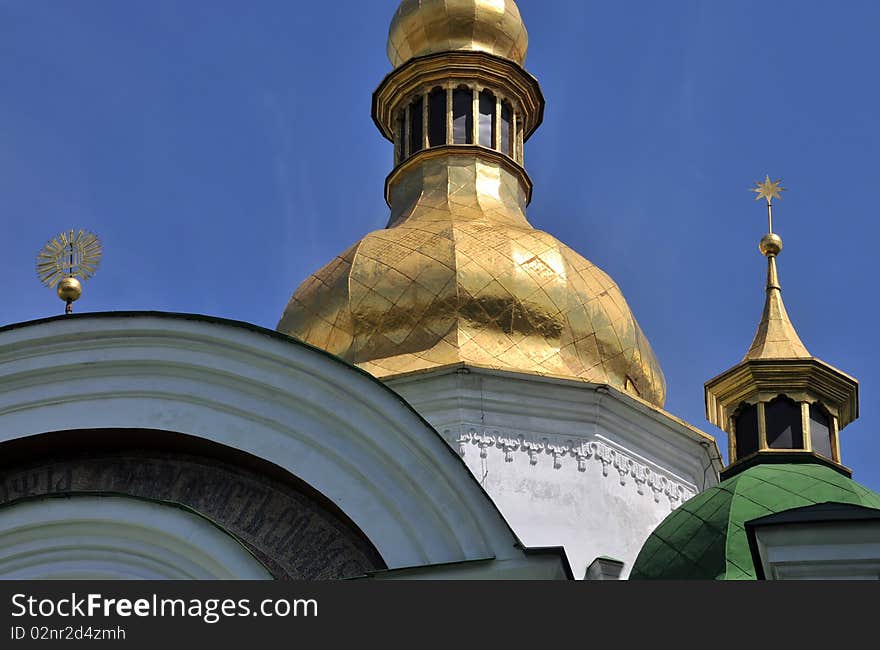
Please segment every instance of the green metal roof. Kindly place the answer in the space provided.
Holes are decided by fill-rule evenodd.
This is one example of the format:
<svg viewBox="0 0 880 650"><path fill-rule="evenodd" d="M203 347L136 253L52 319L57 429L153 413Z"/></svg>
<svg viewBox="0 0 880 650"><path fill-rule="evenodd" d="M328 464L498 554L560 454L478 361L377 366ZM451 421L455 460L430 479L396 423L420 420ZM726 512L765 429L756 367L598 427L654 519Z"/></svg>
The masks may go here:
<svg viewBox="0 0 880 650"><path fill-rule="evenodd" d="M762 464L751 467L690 499L670 514L655 530L642 547L630 575L630 579L710 579L731 580L756 578L744 526L746 521L793 508L828 502L845 503L880 509L880 496L830 467L816 463L792 463L788 464Z"/></svg>

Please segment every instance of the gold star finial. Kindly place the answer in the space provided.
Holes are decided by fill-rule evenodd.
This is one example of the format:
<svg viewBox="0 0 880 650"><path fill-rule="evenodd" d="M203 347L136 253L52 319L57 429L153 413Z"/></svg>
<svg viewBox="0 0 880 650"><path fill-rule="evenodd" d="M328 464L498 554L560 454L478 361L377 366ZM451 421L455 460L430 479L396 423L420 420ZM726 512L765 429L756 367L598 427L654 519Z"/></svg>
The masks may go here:
<svg viewBox="0 0 880 650"><path fill-rule="evenodd" d="M764 182L757 181L751 191L756 193L755 201L763 198L767 201L768 224L769 234L773 235L772 210L772 199L781 199L780 192L787 190L780 186L781 180L771 181L769 175L765 175Z"/></svg>
<svg viewBox="0 0 880 650"><path fill-rule="evenodd" d="M766 199L768 206L771 205L774 198L781 199L780 192L787 188L780 187L781 179L772 182L767 174L764 182L757 181L751 191L756 193L755 201L762 198Z"/></svg>

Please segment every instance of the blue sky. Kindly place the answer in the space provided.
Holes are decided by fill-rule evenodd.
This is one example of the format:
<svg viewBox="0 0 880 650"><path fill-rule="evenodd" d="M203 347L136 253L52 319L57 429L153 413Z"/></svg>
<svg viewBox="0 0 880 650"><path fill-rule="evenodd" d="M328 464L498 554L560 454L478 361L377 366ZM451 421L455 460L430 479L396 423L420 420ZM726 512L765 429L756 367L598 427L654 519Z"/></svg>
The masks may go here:
<svg viewBox="0 0 880 650"><path fill-rule="evenodd" d="M789 189L774 212L776 229L786 241L779 266L787 309L810 352L861 380L861 418L842 432L843 458L861 483L880 491L880 351L877 347L877 189L880 179L880 88L874 80L880 53L880 4L866 1L649 1L519 0L531 40L526 68L539 79L548 102L543 125L526 145L526 166L536 186L528 218L604 268L619 284L663 365L668 384L667 410L716 436L725 450L725 435L704 421L703 382L738 362L752 339L762 309L765 264L755 245L766 230L765 213L747 189L767 172ZM380 136L370 118L370 94L389 70L384 41L397 0L341 0L319 3L285 0L225 1L0 0L0 268L7 293L0 304L0 325L60 313L64 305L34 277L34 255L47 240L71 225L93 229L107 248L100 272L88 284L77 311L152 309L212 314L274 327L291 293L306 276L369 231L385 226L388 214L381 192L392 163L392 146Z"/></svg>

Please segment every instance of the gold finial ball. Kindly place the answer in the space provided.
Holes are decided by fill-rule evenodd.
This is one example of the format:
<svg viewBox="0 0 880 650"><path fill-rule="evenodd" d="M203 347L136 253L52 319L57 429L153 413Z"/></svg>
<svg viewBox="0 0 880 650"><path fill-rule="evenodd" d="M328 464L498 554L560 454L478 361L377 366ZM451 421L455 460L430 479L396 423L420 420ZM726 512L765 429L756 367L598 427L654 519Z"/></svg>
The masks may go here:
<svg viewBox="0 0 880 650"><path fill-rule="evenodd" d="M77 300L82 294L82 286L79 280L73 277L66 277L59 282L57 288L57 293L60 299L66 302L72 302Z"/></svg>
<svg viewBox="0 0 880 650"><path fill-rule="evenodd" d="M511 0L402 0L392 20L388 36L387 53L390 61L395 68L413 58L448 51L474 51L485 52L515 61L520 65L524 65L528 44L528 35L515 2Z"/></svg>
<svg viewBox="0 0 880 650"><path fill-rule="evenodd" d="M781 251L783 247L783 243L781 237L774 233L769 233L760 240L759 249L762 254L766 256L774 255L778 255Z"/></svg>

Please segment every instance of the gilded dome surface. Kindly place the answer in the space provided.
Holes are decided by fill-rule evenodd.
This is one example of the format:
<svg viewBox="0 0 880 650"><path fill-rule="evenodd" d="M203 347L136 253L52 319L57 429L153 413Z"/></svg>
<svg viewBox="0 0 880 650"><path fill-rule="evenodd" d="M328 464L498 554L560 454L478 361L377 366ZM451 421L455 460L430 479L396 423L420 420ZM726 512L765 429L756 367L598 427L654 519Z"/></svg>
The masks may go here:
<svg viewBox="0 0 880 650"><path fill-rule="evenodd" d="M390 62L395 68L415 57L447 51L462 50L486 52L524 64L528 45L528 35L515 2L511 0L403 0L395 13L389 32L387 51Z"/></svg>
<svg viewBox="0 0 880 650"><path fill-rule="evenodd" d="M370 233L303 282L289 301L276 329L328 351L380 378L457 364L560 377L610 385L661 407L665 399L665 380L654 353L616 283L606 273L548 233L534 229L525 216L533 187L522 165L522 146L529 132L526 126L539 124L545 103L534 79L522 68L528 37L515 4L509 0L403 0L390 28L388 54L395 67L374 95L374 120L395 144L395 167L386 181L386 198L391 211L388 228ZM490 52L498 57L425 57L402 66L410 58L454 50Z"/></svg>
<svg viewBox="0 0 880 650"><path fill-rule="evenodd" d="M465 159L454 154L415 167L399 193L392 205L403 206L401 215L392 214L392 227L370 233L309 278L294 292L277 329L324 349L380 377L456 363L571 378L612 385L661 406L665 399L665 380L653 351L616 284L606 273L549 234L532 228L521 209L523 199L516 180L478 158ZM485 188L494 172L496 192ZM472 192L478 178L486 191Z"/></svg>

